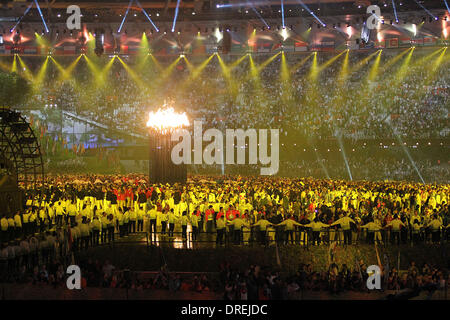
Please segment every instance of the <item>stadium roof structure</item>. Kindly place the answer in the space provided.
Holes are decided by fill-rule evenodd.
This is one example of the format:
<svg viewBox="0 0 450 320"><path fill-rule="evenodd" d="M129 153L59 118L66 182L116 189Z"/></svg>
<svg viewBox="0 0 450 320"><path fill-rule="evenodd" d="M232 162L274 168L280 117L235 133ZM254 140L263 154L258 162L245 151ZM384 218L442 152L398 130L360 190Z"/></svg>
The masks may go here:
<svg viewBox="0 0 450 320"><path fill-rule="evenodd" d="M239 20L280 18L281 0L227 0L223 1L211 0L182 0L177 4L177 0L144 0L138 1L116 0L97 1L93 0L63 1L38 1L44 16L51 23L63 22L66 18L65 9L74 3L81 8L84 22L120 22L130 5L130 13L126 19L131 22L146 21L144 15L140 14L144 8L155 22L169 22L173 20L174 14L178 4L179 9L177 21L196 22L210 20L220 21L225 20ZM284 17L311 18L310 9L318 18L325 17L347 15L366 15L366 10L369 5L378 5L387 14L394 15L394 7L400 17L408 11L408 17L412 19L416 16L427 16L427 11L437 10L443 15L447 10L445 2L441 0L414 1L408 0L378 0L374 1L364 0L283 0ZM0 19L19 19L30 4L35 1L6 1L0 2ZM40 22L40 16L35 4L30 9L23 22Z"/></svg>
<svg viewBox="0 0 450 320"><path fill-rule="evenodd" d="M241 2L234 0L221 1L185 0L146 1L142 0L76 1L81 11L81 28L72 30L68 28L67 21L71 14L67 12L67 7L74 4L65 0L48 2L35 0L31 1L2 1L0 8L0 55L25 54L45 55L50 54L79 54L88 52L88 42L95 43L95 54L133 54L142 49L142 34L147 34L149 52L165 55L169 54L180 55L193 53L211 54L215 52L243 54L250 52L299 51L322 51L352 49L375 49L420 46L448 46L450 30L450 14L445 0L383 0L374 1L362 0L246 0ZM366 23L373 16L368 9L372 5L377 5L381 10L377 30L363 34ZM196 48L196 36L201 34L202 47ZM38 33L45 37L44 41L38 42ZM252 32L257 33L252 41Z"/></svg>

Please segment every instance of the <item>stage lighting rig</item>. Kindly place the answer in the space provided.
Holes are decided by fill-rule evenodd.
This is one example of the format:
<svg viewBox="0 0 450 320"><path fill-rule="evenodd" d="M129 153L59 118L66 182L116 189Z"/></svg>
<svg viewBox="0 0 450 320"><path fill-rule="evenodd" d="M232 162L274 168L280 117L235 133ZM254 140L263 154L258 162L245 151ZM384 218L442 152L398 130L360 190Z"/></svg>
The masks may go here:
<svg viewBox="0 0 450 320"><path fill-rule="evenodd" d="M19 31L19 29L13 37L13 44L15 45L19 45L21 42L21 37Z"/></svg>
<svg viewBox="0 0 450 320"><path fill-rule="evenodd" d="M104 30L102 29L96 29L95 34L95 47L94 51L97 56L101 56L104 52Z"/></svg>
<svg viewBox="0 0 450 320"><path fill-rule="evenodd" d="M113 38L114 42L114 54L119 54L121 50L121 35L117 33L112 33Z"/></svg>
<svg viewBox="0 0 450 320"><path fill-rule="evenodd" d="M86 37L85 39L84 35L81 35L79 39L78 37L78 44L80 45L84 45L86 42Z"/></svg>

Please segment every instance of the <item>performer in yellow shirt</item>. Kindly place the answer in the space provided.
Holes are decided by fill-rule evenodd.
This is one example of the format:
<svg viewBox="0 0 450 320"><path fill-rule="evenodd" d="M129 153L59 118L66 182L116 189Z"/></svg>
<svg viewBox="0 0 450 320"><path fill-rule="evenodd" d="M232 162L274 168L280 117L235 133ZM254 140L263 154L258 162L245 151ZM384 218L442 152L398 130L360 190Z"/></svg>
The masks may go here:
<svg viewBox="0 0 450 320"><path fill-rule="evenodd" d="M304 227L308 227L312 229L312 240L314 246L317 242L317 245L320 245L320 231L324 228L330 227L330 225L323 223L316 217L313 222L312 222L308 224L304 225Z"/></svg>
<svg viewBox="0 0 450 320"><path fill-rule="evenodd" d="M268 244L267 243L267 227L269 226L273 226L273 224L264 218L263 218L259 220L254 224L253 223L252 227L259 227L259 233L260 243L264 245Z"/></svg>

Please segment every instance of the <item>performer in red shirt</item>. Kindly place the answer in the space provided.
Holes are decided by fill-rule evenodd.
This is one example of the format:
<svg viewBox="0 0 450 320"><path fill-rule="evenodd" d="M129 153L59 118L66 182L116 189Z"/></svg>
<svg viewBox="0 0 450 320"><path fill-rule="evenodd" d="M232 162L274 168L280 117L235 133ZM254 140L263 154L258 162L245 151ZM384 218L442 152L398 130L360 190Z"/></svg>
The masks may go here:
<svg viewBox="0 0 450 320"><path fill-rule="evenodd" d="M239 211L234 209L233 205L232 207L231 205L230 207L226 214L227 220L233 220L237 217L239 216Z"/></svg>
<svg viewBox="0 0 450 320"><path fill-rule="evenodd" d="M212 232L212 227L214 223L215 225L214 214L215 212L212 205L209 205L209 207L205 212L206 230L208 232Z"/></svg>
<svg viewBox="0 0 450 320"><path fill-rule="evenodd" d="M126 202L126 205L129 207L131 207L134 196L133 191L131 187L130 187L125 190L124 194Z"/></svg>
<svg viewBox="0 0 450 320"><path fill-rule="evenodd" d="M152 193L153 191L153 187L152 187L146 191L146 195L147 199L151 198Z"/></svg>
<svg viewBox="0 0 450 320"><path fill-rule="evenodd" d="M213 208L212 209L212 205L210 205L208 209L205 212L205 218L207 221L211 219L210 218L209 216L211 215L213 216L215 212Z"/></svg>
<svg viewBox="0 0 450 320"><path fill-rule="evenodd" d="M221 217L226 215L226 213L224 211L223 207L220 207L220 209L216 216L216 220L220 219Z"/></svg>
<svg viewBox="0 0 450 320"><path fill-rule="evenodd" d="M118 207L119 207L123 209L125 202L125 193L122 187L118 190L114 190L114 193L117 197Z"/></svg>

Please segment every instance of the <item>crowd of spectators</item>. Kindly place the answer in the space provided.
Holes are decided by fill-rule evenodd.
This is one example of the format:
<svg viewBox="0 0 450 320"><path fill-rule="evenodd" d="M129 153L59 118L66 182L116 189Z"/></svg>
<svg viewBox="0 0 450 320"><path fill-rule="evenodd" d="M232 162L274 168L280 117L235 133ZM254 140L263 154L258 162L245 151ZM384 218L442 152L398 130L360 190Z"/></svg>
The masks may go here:
<svg viewBox="0 0 450 320"><path fill-rule="evenodd" d="M336 295L347 292L368 292L366 282L369 275L364 261L360 260L354 268L343 264L339 266L333 262L326 271L318 271L310 264L304 264L300 265L297 272L293 274L277 271L272 268L251 265L248 269L241 271L231 268L229 263L222 263L220 275L224 291L224 300L277 300L298 299L305 292L327 292ZM402 291L411 298L419 295L422 290L427 292L430 298L437 290L443 295L445 290L450 284L450 276L447 269L429 265L425 263L422 268L418 268L412 260L408 269L400 273L395 267L383 274L381 280L383 291L394 292ZM393 299L393 294L389 297Z"/></svg>
<svg viewBox="0 0 450 320"><path fill-rule="evenodd" d="M165 265L157 272L134 272L127 269L119 270L107 260L103 263L90 257L85 257L77 262L81 271L81 288L124 288L137 291L162 290L204 293L209 291L224 295L223 300L282 300L303 298L304 294L309 295L313 292L337 295L351 292L368 293L366 282L368 277L367 266L363 260L355 262L355 266L339 265L332 261L327 270L319 270L311 264L300 264L296 273L283 272L280 268L251 265L248 269L242 270L237 269L228 262L221 263L217 277L213 272L210 276L205 273L188 273L184 274L169 272ZM443 296L445 291L450 285L450 276L448 269L424 263L422 267L417 266L412 260L407 269L401 271L383 264L381 282L383 290L391 293L400 292L410 298L418 296L424 290L430 298L437 292ZM36 262L32 262L35 254L27 255L21 254L16 256L16 266L6 272L2 269L0 282L4 282L60 288L65 288L67 280L66 267L74 262L61 258L56 244L55 249L47 259L42 251L36 251ZM24 246L21 242L22 252Z"/></svg>
<svg viewBox="0 0 450 320"><path fill-rule="evenodd" d="M393 157L386 157L382 158L370 156L357 158L352 155L348 160L350 165L347 167L343 159L325 159L311 160L307 159L287 161L280 161L280 167L277 175L290 178L301 177L311 177L319 179L330 179L380 181L410 181L432 183L445 183L450 181L450 170L448 164L441 164L431 160L417 160L413 164L404 159L400 160ZM259 174L261 165L204 165L190 165L188 168L192 174L211 174L219 175L223 174L242 175L255 175ZM143 171L147 169L145 165Z"/></svg>
<svg viewBox="0 0 450 320"><path fill-rule="evenodd" d="M204 127L243 128L280 128L284 134L310 136L324 139L341 136L354 139L367 138L394 138L398 136L410 138L427 138L446 137L448 133L449 78L447 70L448 56L440 60L438 55L427 57L431 53L424 49L414 51L406 72L405 66L408 54L395 63L390 63L403 51L391 49L382 52L378 66L374 65L376 58L366 59L370 53L350 51L346 73L343 64L345 53L333 63L321 68L335 53L317 53L296 69L295 64L305 58L307 54L285 54L290 75L287 81L282 71L281 54L264 67L257 69L269 56L254 56L252 63L247 57L234 67L230 65L240 57L230 57L228 73L223 71L217 58L211 59L201 72L192 71L192 66L181 59L175 67L164 69L174 58L156 57L160 60L157 65L148 58L145 64L132 57L123 59L136 71L129 73L117 60L103 77L94 76L81 58L71 80L60 80L58 68L49 68L47 81L29 100L27 107L39 109L51 105L120 130L140 133L144 127L148 110L161 107L165 101L171 100L176 108L187 113L190 119L203 119ZM311 75L316 67L319 72L317 78Z"/></svg>
<svg viewBox="0 0 450 320"><path fill-rule="evenodd" d="M201 72L194 69L203 57L188 57L189 63L181 58L175 66L168 67L174 57L147 57L145 63L137 57L122 57L134 71L130 72L117 60L101 76L95 75L84 59L80 59L70 79L64 81L58 68L49 63L46 80L29 98L24 107L42 111L40 123L56 130L53 134L59 135L60 109L119 131L145 134L146 113L168 102L181 111L186 111L191 120L198 119L203 121L203 128L215 127L221 130L228 128L279 128L283 137L293 143L313 138L317 141L344 138L351 141L362 139L402 139L407 140L425 138L446 138L448 134L449 77L447 72L448 56L430 49L413 50L410 61L406 49L383 50L379 62L372 52L349 51L347 65L344 53L334 62L323 67L336 53L320 52L316 55L308 53L284 53L290 74L286 79L280 54L267 64L268 55L255 55L252 62L246 57L235 63L240 57L223 57L229 72L224 72L219 60L214 56ZM306 160L299 154L290 154L280 167L280 175L338 179L395 180L438 182L449 182L448 164L444 157L438 165L437 160L410 158L399 146L396 153L404 157L371 156L363 150L348 151L348 167L343 160L330 160L318 156L316 160ZM192 166L192 172L209 173L222 172L222 168ZM245 174L253 171L240 168L227 167L224 173ZM39 69L41 60L28 57L30 68ZM108 57L104 57L95 62L100 70L106 64ZM70 57L57 57L64 66L72 61ZM280 147L284 155L289 147ZM317 77L313 76L315 69L319 70ZM427 149L420 154L428 154Z"/></svg>

